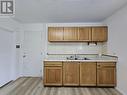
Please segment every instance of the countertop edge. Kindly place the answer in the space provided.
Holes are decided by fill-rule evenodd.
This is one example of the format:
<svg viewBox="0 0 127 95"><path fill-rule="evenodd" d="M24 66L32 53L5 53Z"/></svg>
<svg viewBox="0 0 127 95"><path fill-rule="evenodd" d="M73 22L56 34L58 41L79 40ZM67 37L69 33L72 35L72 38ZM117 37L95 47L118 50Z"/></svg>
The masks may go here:
<svg viewBox="0 0 127 95"><path fill-rule="evenodd" d="M46 61L55 61L58 62L56 61L61 62L117 62L119 60L43 60Z"/></svg>

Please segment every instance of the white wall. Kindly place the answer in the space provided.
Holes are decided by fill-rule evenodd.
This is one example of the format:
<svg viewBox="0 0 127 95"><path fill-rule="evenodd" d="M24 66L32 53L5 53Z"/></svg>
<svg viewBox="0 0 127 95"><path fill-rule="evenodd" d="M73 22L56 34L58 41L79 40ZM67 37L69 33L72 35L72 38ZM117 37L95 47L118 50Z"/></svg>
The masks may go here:
<svg viewBox="0 0 127 95"><path fill-rule="evenodd" d="M119 62L117 64L117 82L118 80L117 88L121 90L120 91L124 93L124 95L127 95L127 43L126 45L127 37L127 6L123 8L113 15L106 20L105 19L104 23L108 24L109 32L108 38L109 36L108 43L108 53L111 54L116 54L118 56L119 60Z"/></svg>
<svg viewBox="0 0 127 95"><path fill-rule="evenodd" d="M10 32L3 30L0 29L0 86L5 83L11 80L11 72L10 74L11 70L12 58L12 48L13 34Z"/></svg>
<svg viewBox="0 0 127 95"><path fill-rule="evenodd" d="M2 84L6 84L4 83L11 81L9 80L13 80L17 78L16 69L17 67L15 61L15 33L11 32L7 30L0 29L0 77L1 75L0 81L0 85L1 83L0 87Z"/></svg>
<svg viewBox="0 0 127 95"><path fill-rule="evenodd" d="M12 19L10 18L0 18L0 28L7 29L10 31L15 32L13 31L18 30L20 24Z"/></svg>
<svg viewBox="0 0 127 95"><path fill-rule="evenodd" d="M0 18L0 84L2 85L11 80L13 80L17 78L18 77L17 70L18 64L16 62L16 52L15 43L16 39L15 36L16 38L15 34L18 28L19 23L16 23L18 22L11 20L13 19L5 18Z"/></svg>

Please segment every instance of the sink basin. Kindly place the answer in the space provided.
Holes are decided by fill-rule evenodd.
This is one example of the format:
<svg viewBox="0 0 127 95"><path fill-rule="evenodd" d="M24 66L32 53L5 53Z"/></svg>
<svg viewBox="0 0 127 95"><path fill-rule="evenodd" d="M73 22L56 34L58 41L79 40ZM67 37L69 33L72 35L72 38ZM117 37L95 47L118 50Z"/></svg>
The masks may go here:
<svg viewBox="0 0 127 95"><path fill-rule="evenodd" d="M90 59L85 57L83 58L78 58L78 60L90 60Z"/></svg>
<svg viewBox="0 0 127 95"><path fill-rule="evenodd" d="M65 59L70 60L90 60L90 59L85 57L83 58L72 58L68 57Z"/></svg>

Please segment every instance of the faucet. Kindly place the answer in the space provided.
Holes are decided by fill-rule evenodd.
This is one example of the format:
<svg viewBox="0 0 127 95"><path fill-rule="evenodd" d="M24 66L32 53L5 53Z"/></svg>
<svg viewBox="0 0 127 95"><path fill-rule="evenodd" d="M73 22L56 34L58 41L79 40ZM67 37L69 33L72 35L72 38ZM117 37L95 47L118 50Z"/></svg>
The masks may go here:
<svg viewBox="0 0 127 95"><path fill-rule="evenodd" d="M77 54L74 54L74 59L78 59L78 58Z"/></svg>
<svg viewBox="0 0 127 95"><path fill-rule="evenodd" d="M74 54L74 58L78 57L76 56L78 55Z"/></svg>

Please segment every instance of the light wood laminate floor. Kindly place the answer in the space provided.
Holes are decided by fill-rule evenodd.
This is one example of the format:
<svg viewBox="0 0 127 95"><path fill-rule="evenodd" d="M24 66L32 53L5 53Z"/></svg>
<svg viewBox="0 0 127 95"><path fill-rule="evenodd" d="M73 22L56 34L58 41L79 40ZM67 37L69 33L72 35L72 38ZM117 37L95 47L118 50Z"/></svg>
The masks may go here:
<svg viewBox="0 0 127 95"><path fill-rule="evenodd" d="M114 88L101 88L85 87L44 87L42 83L42 79L40 78L30 78L22 77L24 78L20 78L15 81L10 83L2 88L0 88L0 95L122 95L121 93Z"/></svg>

